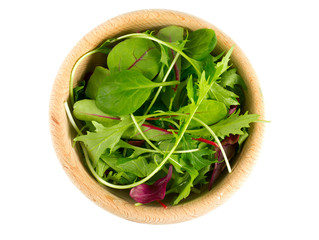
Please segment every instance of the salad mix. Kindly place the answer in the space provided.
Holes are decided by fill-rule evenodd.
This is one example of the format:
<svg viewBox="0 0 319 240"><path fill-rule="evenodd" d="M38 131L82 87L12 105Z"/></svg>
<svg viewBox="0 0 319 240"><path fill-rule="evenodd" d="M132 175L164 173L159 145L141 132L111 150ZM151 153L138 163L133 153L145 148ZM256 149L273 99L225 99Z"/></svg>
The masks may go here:
<svg viewBox="0 0 319 240"><path fill-rule="evenodd" d="M98 182L108 187L118 189L130 189L129 194L139 205L157 201L166 207L161 201L165 198L169 198L172 205L176 205L192 193L197 194L204 190L211 189L224 169L231 173L231 161L240 150L249 133L248 129L251 123L258 121L259 115L241 111L241 107L245 100L246 84L229 62L233 48L216 56L212 53L217 43L215 32L210 29L200 29L193 32L178 26L169 26L155 31L148 31L141 33L133 33L106 40L102 45L79 58L73 68L70 80L70 99L71 107L65 102L65 106L70 121L78 134L74 139L82 148L87 167ZM105 53L105 66L96 66L92 74L73 88L73 80L76 69L82 60L95 53Z"/></svg>

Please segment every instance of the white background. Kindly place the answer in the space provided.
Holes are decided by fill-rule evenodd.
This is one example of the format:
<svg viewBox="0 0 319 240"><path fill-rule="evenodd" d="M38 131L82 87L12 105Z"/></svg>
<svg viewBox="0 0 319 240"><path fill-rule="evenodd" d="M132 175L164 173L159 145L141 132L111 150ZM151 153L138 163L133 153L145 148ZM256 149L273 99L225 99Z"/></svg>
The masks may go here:
<svg viewBox="0 0 319 240"><path fill-rule="evenodd" d="M0 160L0 239L199 239L318 239L319 207L318 187L319 177L318 137L319 45L319 18L317 1L205 1L201 0L191 1L164 0L156 1L123 0L107 1L0 1L0 59L1 63L0 86L0 135L1 143ZM228 201L217 209L199 218L184 223L158 226L133 223L106 212L85 197L70 181L62 169L53 149L49 131L48 116L49 96L57 72L63 60L74 45L88 32L101 23L120 14L137 9L161 8L183 11L209 21L229 35L244 51L258 74L263 91L266 110L266 119L272 121L267 125L262 149L256 167L242 188Z"/></svg>

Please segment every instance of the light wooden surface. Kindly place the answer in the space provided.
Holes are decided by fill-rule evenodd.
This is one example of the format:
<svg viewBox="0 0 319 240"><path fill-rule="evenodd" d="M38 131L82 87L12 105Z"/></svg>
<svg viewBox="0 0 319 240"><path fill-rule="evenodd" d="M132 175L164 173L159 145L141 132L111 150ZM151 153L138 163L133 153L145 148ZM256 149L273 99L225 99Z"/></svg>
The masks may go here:
<svg viewBox="0 0 319 240"><path fill-rule="evenodd" d="M82 163L82 158L78 151L72 147L72 139L75 134L67 119L63 103L68 100L69 92L69 80L71 69L78 58L88 51L93 49L107 39L127 33L157 28L169 25L178 25L193 30L201 28L210 28L216 31L218 42L218 51L227 50L235 43L227 36L213 25L196 17L184 13L167 10L143 10L125 14L109 20L94 29L82 38L65 59L57 75L52 90L50 102L50 126L53 144L58 158L67 174L74 184L90 199L105 210L131 221L154 224L164 224L182 222L202 215L214 209L224 203L243 183L251 171L258 156L263 136L263 123L254 124L250 129L250 136L232 168L233 172L227 175L210 191L176 206L169 206L167 210L159 205L145 205L136 207L133 202L125 192L109 189L101 185L91 176ZM256 113L264 117L264 109L262 96L257 77L251 65L239 47L236 45L231 58L233 63L238 69L239 74L243 77L248 87L246 108L252 113ZM75 76L78 81L88 69L83 64Z"/></svg>

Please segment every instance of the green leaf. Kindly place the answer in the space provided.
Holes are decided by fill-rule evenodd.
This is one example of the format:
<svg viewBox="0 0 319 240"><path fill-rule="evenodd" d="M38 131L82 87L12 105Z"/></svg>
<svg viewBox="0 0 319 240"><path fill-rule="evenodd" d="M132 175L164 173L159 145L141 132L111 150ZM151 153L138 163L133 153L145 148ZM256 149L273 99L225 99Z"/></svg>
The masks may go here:
<svg viewBox="0 0 319 240"><path fill-rule="evenodd" d="M178 195L173 202L173 205L177 205L181 200L187 198L189 195L193 186L193 183L194 181L198 175L198 171L192 168L187 168L186 173L181 176L180 175L177 179L176 177L175 180L172 186L171 187L170 192L174 192L178 193Z"/></svg>
<svg viewBox="0 0 319 240"><path fill-rule="evenodd" d="M197 60L201 60L208 56L212 51L215 47L217 43L217 39L214 31L210 29L200 29L195 31L194 31L189 34L188 41L185 46L186 50L185 52L192 58Z"/></svg>
<svg viewBox="0 0 319 240"><path fill-rule="evenodd" d="M203 71L200 78L198 82L198 97L196 103L196 104L201 103L206 97L207 99L207 94L209 91L211 87L210 81L210 77L206 77L205 71Z"/></svg>
<svg viewBox="0 0 319 240"><path fill-rule="evenodd" d="M185 162L189 162L192 166L194 168L198 171L205 167L210 165L215 162L215 159L211 160L203 157L204 156L209 156L214 153L214 151L207 149L202 149L202 150L194 152L184 153L182 156ZM189 135L185 135L182 141L182 145L184 150L192 149L196 148L196 144L197 144Z"/></svg>
<svg viewBox="0 0 319 240"><path fill-rule="evenodd" d="M74 97L74 101L77 101L85 98L84 90L85 86L85 81L81 81L73 90Z"/></svg>
<svg viewBox="0 0 319 240"><path fill-rule="evenodd" d="M237 134L242 135L246 133L242 129L244 128L248 128L251 123L258 121L259 115L257 114L248 114L248 112L242 115L240 115L240 110L238 110L238 111L234 113L227 118L209 127L213 130L213 131L219 138L223 139L231 134L235 135ZM197 130L191 131L192 134L202 136L208 136L211 134L205 129L200 129L202 130Z"/></svg>
<svg viewBox="0 0 319 240"><path fill-rule="evenodd" d="M121 42L114 47L109 54L107 59L107 63L109 68L111 72L117 72L130 69L134 70L139 71L147 78L152 79L156 76L160 69L160 60L161 54L160 52L153 42L147 39L128 39Z"/></svg>
<svg viewBox="0 0 319 240"><path fill-rule="evenodd" d="M141 177L145 177L151 173L156 167L156 165L154 162L150 163L149 164L145 157L129 158L123 158L121 154L117 153L107 154L109 153L103 153L105 154L101 155L101 159L114 170L119 173L123 173L123 176L127 176L128 173L130 175L128 179L129 181L134 176Z"/></svg>
<svg viewBox="0 0 319 240"><path fill-rule="evenodd" d="M93 121L94 127L95 125L96 131L94 132L89 132L85 135L78 136L73 140L78 141L82 141L85 145L92 161L93 166L95 167L101 155L109 148L111 152L115 146L120 140L123 133L132 125L132 120L128 117L126 117L116 125L109 127L104 127L103 125Z"/></svg>
<svg viewBox="0 0 319 240"><path fill-rule="evenodd" d="M219 63L218 61L215 68L217 69L216 70L214 76L212 79L213 82L221 78L219 77L229 68L228 63L230 59L230 57L233 51L234 47L233 45L222 59Z"/></svg>
<svg viewBox="0 0 319 240"><path fill-rule="evenodd" d="M103 160L99 159L96 166L96 173L99 175L97 176L103 177L105 172L109 167Z"/></svg>
<svg viewBox="0 0 319 240"><path fill-rule="evenodd" d="M172 43L175 42L181 41L183 40L184 30L182 27L174 26L170 26L160 29L156 36L160 39L164 41ZM174 58L173 53L173 51L169 51L168 47L161 44L159 44L161 48L161 62L165 64L167 67L169 64L169 59L173 59ZM179 59L176 64L177 68L180 69L180 65L181 63L180 59ZM175 52L174 56L176 54Z"/></svg>
<svg viewBox="0 0 319 240"><path fill-rule="evenodd" d="M204 122L208 125L211 125L223 119L227 116L228 112L228 111L224 103L214 100L203 100L201 104L198 108L195 114L195 116ZM189 105L182 107L178 112L189 114L190 112L190 105ZM201 124L196 121L192 120L189 126L189 128L201 127ZM178 117L181 118L183 117Z"/></svg>
<svg viewBox="0 0 319 240"><path fill-rule="evenodd" d="M157 36L160 39L167 42L175 42L183 40L184 32L184 28L177 26L170 26L162 28L158 31Z"/></svg>
<svg viewBox="0 0 319 240"><path fill-rule="evenodd" d="M167 67L169 67L169 62L170 56L169 58L168 48L162 45L160 45L161 52L161 56L160 61L162 63Z"/></svg>
<svg viewBox="0 0 319 240"><path fill-rule="evenodd" d="M192 75L190 75L187 81L187 85L186 87L187 91L187 95L192 104L195 104L195 94L194 90L193 83Z"/></svg>
<svg viewBox="0 0 319 240"><path fill-rule="evenodd" d="M233 92L226 89L219 85L218 83L214 82L211 88L211 97L222 103L224 103L227 107L229 109L231 105L239 105L239 104L236 98L238 98L238 95L237 95Z"/></svg>
<svg viewBox="0 0 319 240"><path fill-rule="evenodd" d="M145 177L151 173L156 167L156 164L154 163L148 163L146 159L143 157L139 157L135 159L127 158L120 158L117 160L116 167L113 169L119 172L122 171L124 172L133 174L139 177Z"/></svg>
<svg viewBox="0 0 319 240"><path fill-rule="evenodd" d="M143 74L137 71L129 70L126 70L109 75L102 84L99 89L96 98L96 104L99 109L108 114L115 116L121 116L133 113L140 107L143 105L143 104L149 97L153 88L161 86L168 86L177 84L180 82L174 81L167 82L161 83L155 83L151 81L147 78L143 76Z"/></svg>
<svg viewBox="0 0 319 240"><path fill-rule="evenodd" d="M103 67L99 66L97 66L94 71L89 80L85 91L85 94L88 98L95 99L99 87L107 76L111 75L110 74L109 70Z"/></svg>
<svg viewBox="0 0 319 240"><path fill-rule="evenodd" d="M106 127L109 127L118 124L120 119L110 115L106 114L102 111L96 106L95 100L88 99L84 99L79 101L78 101L74 104L73 109L73 114L78 120L87 121L95 121L102 124Z"/></svg>
<svg viewBox="0 0 319 240"><path fill-rule="evenodd" d="M225 88L228 86L233 89L235 88L235 85L239 85L240 86L245 90L247 90L247 87L241 76L236 73L237 69L230 69L222 74L220 81L220 85Z"/></svg>

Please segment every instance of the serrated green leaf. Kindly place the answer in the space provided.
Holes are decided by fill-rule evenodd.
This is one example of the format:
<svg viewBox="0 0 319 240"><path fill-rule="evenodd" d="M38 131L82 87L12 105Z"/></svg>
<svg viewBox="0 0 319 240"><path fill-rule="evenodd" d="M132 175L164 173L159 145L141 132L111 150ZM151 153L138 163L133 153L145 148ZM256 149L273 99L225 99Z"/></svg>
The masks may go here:
<svg viewBox="0 0 319 240"><path fill-rule="evenodd" d="M227 118L209 127L213 130L217 137L223 139L231 134L236 135L236 134L243 135L244 133L243 128L249 128L251 123L258 121L260 115L256 114L248 114L248 112L242 115L240 115L240 110L236 111L238 112L235 112ZM201 136L205 137L206 136L210 136L210 133L205 129L200 129L202 130L197 130L191 131L192 134Z"/></svg>
<svg viewBox="0 0 319 240"><path fill-rule="evenodd" d="M224 88L218 84L219 83L214 82L210 90L211 90L211 97L222 103L224 103L227 107L229 109L231 105L239 105L238 101L235 99L239 97L235 94L235 93Z"/></svg>
<svg viewBox="0 0 319 240"><path fill-rule="evenodd" d="M198 175L198 171L195 169L191 168L187 168L186 171L186 172L183 176L179 176L173 184L174 184L172 187L172 191L178 193L178 195L173 202L173 205L177 205L181 200L187 198L189 195L193 186L193 183L196 178Z"/></svg>
<svg viewBox="0 0 319 240"><path fill-rule="evenodd" d="M111 127L104 127L103 125L96 122L92 122L96 128L95 132L89 132L85 135L78 136L73 140L78 141L82 141L85 145L92 161L93 166L95 167L101 155L108 149L110 149L111 153L116 144L120 141L121 137L126 130L132 125L132 120L128 117L125 118L117 124Z"/></svg>
<svg viewBox="0 0 319 240"><path fill-rule="evenodd" d="M201 169L214 163L214 159L212 160L202 157L211 155L214 151L207 149L202 149L199 151L186 153L182 154L182 158L186 163L190 163L192 167L199 171ZM196 146L197 142L192 139L189 135L185 135L181 143L183 147L183 150L193 149L197 147Z"/></svg>
<svg viewBox="0 0 319 240"><path fill-rule="evenodd" d="M241 76L236 73L237 69L233 68L235 69L231 69L223 73L220 80L220 85L225 88L227 86L228 86L233 89L235 88L235 85L239 85L240 86L245 90L247 90L247 87Z"/></svg>

